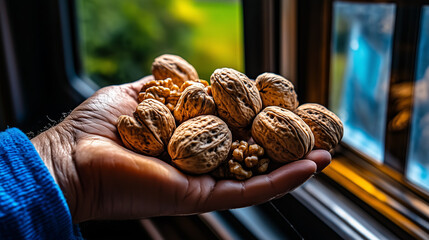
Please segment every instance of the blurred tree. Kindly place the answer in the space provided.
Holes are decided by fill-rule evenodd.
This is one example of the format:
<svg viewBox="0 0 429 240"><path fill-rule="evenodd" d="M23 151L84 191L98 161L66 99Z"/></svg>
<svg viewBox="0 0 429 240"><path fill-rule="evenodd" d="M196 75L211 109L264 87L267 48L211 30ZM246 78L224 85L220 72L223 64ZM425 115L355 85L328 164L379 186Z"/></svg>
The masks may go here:
<svg viewBox="0 0 429 240"><path fill-rule="evenodd" d="M215 68L228 66L243 71L243 60L241 36L241 8L238 0L230 1L159 0L128 0L124 1L110 0L78 0L78 8L82 55L86 74L100 86L129 82L151 73L151 64L154 58L165 53L177 54L189 61L197 70L201 78L208 80Z"/></svg>
<svg viewBox="0 0 429 240"><path fill-rule="evenodd" d="M174 12L172 7L177 0L129 0L125 1L107 0L97 0L85 1L81 0L78 5L82 38L82 46L85 70L96 83L102 86L107 84L127 82L134 80L144 75L150 74L150 67L154 58L162 53L169 52L173 53L176 48L185 53L191 51L191 46L188 45L193 23L187 18L183 18Z"/></svg>

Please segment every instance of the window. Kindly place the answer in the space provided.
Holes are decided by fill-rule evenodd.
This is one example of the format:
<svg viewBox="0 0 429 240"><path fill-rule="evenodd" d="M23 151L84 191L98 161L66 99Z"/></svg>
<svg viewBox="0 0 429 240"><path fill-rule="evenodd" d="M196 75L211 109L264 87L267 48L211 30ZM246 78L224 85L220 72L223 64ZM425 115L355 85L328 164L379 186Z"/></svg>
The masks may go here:
<svg viewBox="0 0 429 240"><path fill-rule="evenodd" d="M331 64L331 69L330 105L332 110L337 113L344 123L344 134L343 141L374 159L381 162L384 157L384 146L385 128L392 49L392 44L395 15L395 5L382 3L359 3L335 2L333 8L334 13L333 20Z"/></svg>
<svg viewBox="0 0 429 240"><path fill-rule="evenodd" d="M196 225L218 236L241 236L246 239L268 236L295 239L324 237L330 239L380 238L393 239L429 238L429 208L428 198L429 174L427 142L428 134L429 59L429 9L418 0L371 1L299 0L263 1L155 1L137 0L125 1L77 0L83 61L86 74L100 86L131 81L150 73L150 65L154 57L167 52L181 55L195 66L201 77L207 80L216 67L230 66L244 72L243 58L246 57L246 74L253 78L265 71L280 73L294 82L301 102L317 102L327 106L339 115L345 124L344 144L337 149L331 166L291 194L268 203L243 209L209 213L197 216L158 218L141 221L142 225L152 225L168 236L174 227L177 236L192 236ZM264 225L248 219L263 219ZM307 231L310 224L313 231Z"/></svg>
<svg viewBox="0 0 429 240"><path fill-rule="evenodd" d="M332 7L332 38L330 58L330 74L329 105L339 116L343 120L345 127L343 142L355 150L363 154L369 159L382 163L400 173L402 178L406 179L424 189L429 190L429 159L426 144L429 134L425 129L429 123L426 116L429 101L428 94L429 59L426 52L428 52L429 16L428 6L421 6L414 4L407 5L400 1L393 3L371 3L334 1Z"/></svg>
<svg viewBox="0 0 429 240"><path fill-rule="evenodd" d="M429 46L429 8L427 1L415 0L364 1L306 0L212 0L134 0L120 1L106 0L28 1L24 4L20 1L0 1L1 22L0 53L0 127L17 126L24 130L37 132L49 123L49 119L60 119L63 113L72 109L89 94L77 94L70 78L79 78L71 70L83 60L85 74L100 86L128 82L150 73L150 64L153 58L168 51L183 56L196 67L203 79L207 79L216 67L230 66L244 72L243 56L246 55L246 73L253 78L264 71L278 72L295 82L301 102L317 102L327 105L342 117L347 125L343 146L339 148L330 167L290 194L268 203L247 208L190 216L157 218L134 221L90 223L104 226L94 229L93 239L129 236L147 236L137 228L149 229L152 237L213 239L217 238L250 239L279 236L283 239L340 239L376 238L387 239L429 239L428 160ZM14 68L6 67L5 57L15 57ZM9 91L12 82L23 87L15 91ZM347 117L362 112L370 112L369 116ZM77 48L74 37L77 32L81 46ZM351 102L345 91L355 94ZM93 225L81 225L82 230ZM251 216L259 221L250 221ZM22 118L14 117L19 113Z"/></svg>
<svg viewBox="0 0 429 240"><path fill-rule="evenodd" d="M429 150L428 146L429 140L429 54L429 6L425 6L422 11L418 49L416 71L413 102L414 106L412 116L412 120L409 151L408 156L406 175L412 182L429 191Z"/></svg>
<svg viewBox="0 0 429 240"><path fill-rule="evenodd" d="M242 71L244 70L243 56L241 4L239 0L210 1L172 0L167 1L139 0L121 1L107 0L78 0L78 13L84 70L88 76L100 86L128 82L135 80L145 75L151 75L151 64L154 58L165 53L170 53L180 55L193 65L197 70L201 79L209 80L211 75L216 68L227 66Z"/></svg>
<svg viewBox="0 0 429 240"><path fill-rule="evenodd" d="M327 106L339 115L345 125L343 144L335 152L331 165L318 177L309 181L302 187L294 191L291 195L344 238L377 238L391 235L401 238L428 238L429 226L428 155L424 129L428 123L425 117L429 100L426 96L429 91L424 74L428 67L427 46L428 25L427 6L423 6L423 1L316 1L306 0L300 1L286 0L281 2L287 5L296 4L297 17L286 21L296 22L297 29L296 36L290 32L282 33L281 37L297 39L296 61L297 65L296 84L301 103L308 102L317 102ZM289 219L296 228L305 231L307 223L293 218L292 210L284 205L288 202L279 200L274 203L285 215L289 214ZM284 60L294 56L283 56L276 59L282 65L286 64ZM280 43L279 52L283 50Z"/></svg>

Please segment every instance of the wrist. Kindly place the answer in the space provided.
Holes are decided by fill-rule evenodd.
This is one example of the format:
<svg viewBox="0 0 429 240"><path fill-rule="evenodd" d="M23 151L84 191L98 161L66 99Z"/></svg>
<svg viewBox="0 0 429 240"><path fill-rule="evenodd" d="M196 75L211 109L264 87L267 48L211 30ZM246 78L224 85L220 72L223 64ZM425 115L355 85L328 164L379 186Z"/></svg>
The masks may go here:
<svg viewBox="0 0 429 240"><path fill-rule="evenodd" d="M76 184L77 176L76 169L72 160L72 155L75 143L74 138L74 134L71 127L65 121L32 138L31 141L48 169L51 175L61 190L68 204L72 217L75 210L76 202Z"/></svg>

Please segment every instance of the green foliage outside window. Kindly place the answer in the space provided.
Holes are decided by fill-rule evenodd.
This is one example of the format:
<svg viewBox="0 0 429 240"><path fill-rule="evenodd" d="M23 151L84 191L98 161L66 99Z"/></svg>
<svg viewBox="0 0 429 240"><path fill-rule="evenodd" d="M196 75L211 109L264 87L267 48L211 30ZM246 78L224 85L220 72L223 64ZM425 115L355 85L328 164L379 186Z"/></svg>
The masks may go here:
<svg viewBox="0 0 429 240"><path fill-rule="evenodd" d="M161 54L168 53L180 55L190 62L197 70L201 78L208 80L214 69L221 67L231 67L243 72L243 51L241 13L241 6L239 1L203 1L181 0L127 0L123 1L111 0L78 0L79 30L84 69L89 77L101 86L132 81L149 74L153 59Z"/></svg>

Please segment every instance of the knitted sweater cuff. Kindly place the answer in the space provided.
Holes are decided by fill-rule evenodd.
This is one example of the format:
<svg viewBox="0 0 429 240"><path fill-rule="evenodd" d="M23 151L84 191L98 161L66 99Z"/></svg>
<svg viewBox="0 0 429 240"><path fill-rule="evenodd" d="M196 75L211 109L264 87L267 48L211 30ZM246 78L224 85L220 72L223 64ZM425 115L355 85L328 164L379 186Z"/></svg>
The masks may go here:
<svg viewBox="0 0 429 240"><path fill-rule="evenodd" d="M0 239L77 239L81 238L77 225L73 225L70 212L64 196L31 142L24 133L15 128L12 128L0 133Z"/></svg>

